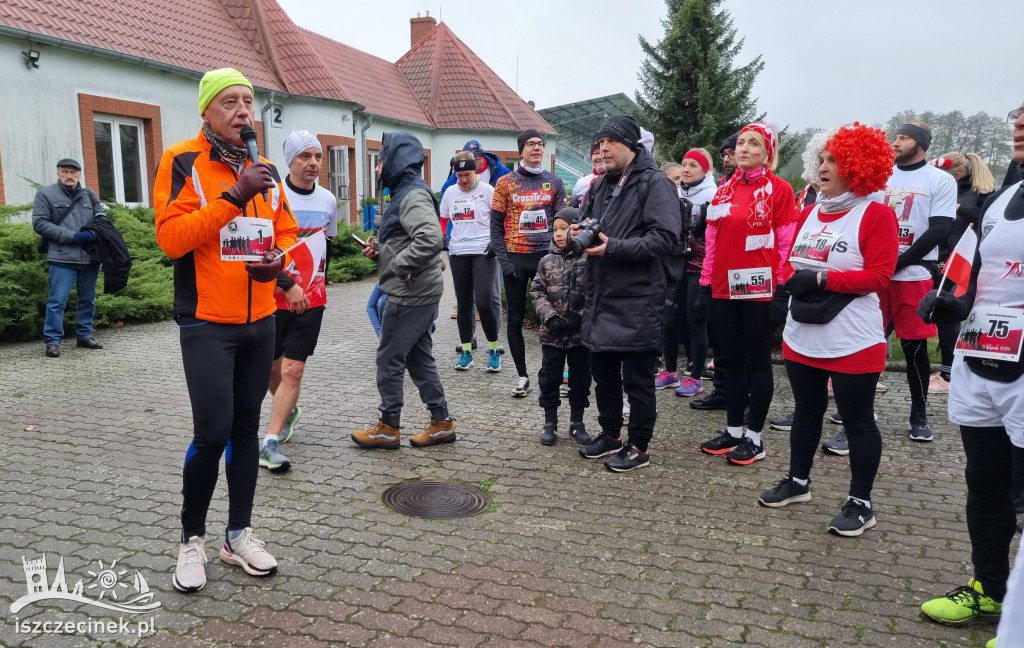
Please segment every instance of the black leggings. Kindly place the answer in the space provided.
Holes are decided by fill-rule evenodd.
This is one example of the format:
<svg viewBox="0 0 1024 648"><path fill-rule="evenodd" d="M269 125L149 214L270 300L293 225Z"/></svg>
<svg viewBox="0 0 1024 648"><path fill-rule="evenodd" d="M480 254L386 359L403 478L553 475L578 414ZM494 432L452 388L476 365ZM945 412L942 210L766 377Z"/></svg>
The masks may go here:
<svg viewBox="0 0 1024 648"><path fill-rule="evenodd" d="M945 324L938 324L937 328L941 361L940 373L945 380L949 381L951 368L953 362L955 345L960 333L961 323L958 321ZM939 286L940 275L934 278L934 285L937 290Z"/></svg>
<svg viewBox="0 0 1024 648"><path fill-rule="evenodd" d="M694 304L699 291L699 281L700 275L696 273L686 273L683 278L686 283L686 294L685 298L686 314L690 343L687 347L689 358L692 363L690 378L701 381L707 357L708 347L708 321L706 317L700 317L696 311Z"/></svg>
<svg viewBox="0 0 1024 648"><path fill-rule="evenodd" d="M185 376L193 412L194 436L186 455L183 472L183 500L182 513L183 541L192 536L205 536L208 509L218 478L220 457L224 455L229 498L228 530L239 530L251 526L251 516L258 472L259 428L262 402L269 386L275 341L275 318L270 316L249 324L225 324L206 322L183 324L180 329L180 340Z"/></svg>
<svg viewBox="0 0 1024 648"><path fill-rule="evenodd" d="M960 426L961 436L966 458L965 478L967 487L966 520L972 548L972 560L975 578L981 582L984 594L1002 602L1006 592L1006 583L1010 570L1010 546L1017 525L1011 497L1014 447L1011 443L1004 427L974 427Z"/></svg>
<svg viewBox="0 0 1024 648"><path fill-rule="evenodd" d="M788 360L785 364L795 400L795 408L790 439L791 452L790 476L800 479L808 479L822 434L823 419L828 407L827 382L831 377L837 406L849 441L851 478L849 495L868 502L880 461L882 448L881 434L875 422L873 405L879 373L859 374L837 373Z"/></svg>
<svg viewBox="0 0 1024 648"><path fill-rule="evenodd" d="M712 303L712 323L716 330L716 342L720 345L726 376L727 425L731 427L743 426L744 412L749 403L750 410L747 428L752 432L762 432L772 398L774 386L771 359L774 330L769 321L769 301L732 300L713 298Z"/></svg>
<svg viewBox="0 0 1024 648"><path fill-rule="evenodd" d="M535 277L538 265L545 253L508 253L509 258L515 268L517 275L516 279L506 272L504 276L504 282L507 306L507 336L509 347L519 377L528 377L525 354L525 345L522 329L525 316L526 301L531 280Z"/></svg>
<svg viewBox="0 0 1024 648"><path fill-rule="evenodd" d="M907 377L911 400L910 424L927 424L927 419L926 405L928 386L930 375L930 363L927 346L927 340L899 340L907 363Z"/></svg>
<svg viewBox="0 0 1024 648"><path fill-rule="evenodd" d="M482 329L488 342L497 342L501 316L500 301L496 302L494 293L497 261L482 254L476 255L453 255L449 258L457 301L458 311L457 323L461 342L465 344L471 342L474 325L474 307L479 311Z"/></svg>

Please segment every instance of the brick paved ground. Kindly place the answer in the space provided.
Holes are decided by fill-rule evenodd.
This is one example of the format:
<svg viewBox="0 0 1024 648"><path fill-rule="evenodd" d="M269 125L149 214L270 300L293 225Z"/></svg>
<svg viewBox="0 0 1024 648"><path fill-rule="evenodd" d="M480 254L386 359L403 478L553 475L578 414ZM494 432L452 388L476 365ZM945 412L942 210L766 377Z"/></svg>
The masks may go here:
<svg viewBox="0 0 1024 648"><path fill-rule="evenodd" d="M963 455L958 436L944 417L945 398L934 398L936 442L925 446L907 441L903 428L910 403L902 374L882 377L892 388L877 404L885 451L875 492L879 525L859 539L840 539L824 532L847 490L847 459L820 456L813 472L813 501L779 510L757 507L756 496L787 470L788 442L785 433L767 434L768 459L745 469L699 454L696 446L724 422L722 413L699 414L670 392L659 393L659 417L650 468L619 476L580 458L573 442L545 448L536 442L541 418L535 399L512 400L513 371L455 373L453 298L447 292L435 341L460 440L455 445L391 452L359 450L347 438L351 430L375 421L374 341L363 307L373 281L332 287L323 334L304 381L303 414L296 437L284 447L295 466L287 475L261 474L254 522L281 564L279 574L261 581L216 561L217 542L210 541L207 589L186 597L171 588L180 504L181 466L192 423L173 323L99 331L106 350L94 353L65 345L63 358L45 359L41 343L0 346L0 429L4 433L0 528L0 644L42 646L140 645L148 648L220 645L291 646L725 646L979 646L990 638L994 625L949 629L920 619L920 602L965 583L971 571L964 519ZM70 584L81 577L88 588L99 562L144 575L162 606L150 615L157 631L144 637L100 634L33 637L14 633L14 621L116 619L118 614L67 603L33 604L13 615L8 606L26 591L21 562L46 554L51 577L62 554ZM493 503L489 513L457 521L428 521L395 515L380 503L387 485L424 477L486 486ZM427 415L410 387L405 422L407 433L427 424ZM226 489L222 478L209 517L214 536L226 519ZM787 381L777 370L775 416L791 409ZM528 334L530 370L539 369L539 346ZM596 428L594 409L586 422Z"/></svg>

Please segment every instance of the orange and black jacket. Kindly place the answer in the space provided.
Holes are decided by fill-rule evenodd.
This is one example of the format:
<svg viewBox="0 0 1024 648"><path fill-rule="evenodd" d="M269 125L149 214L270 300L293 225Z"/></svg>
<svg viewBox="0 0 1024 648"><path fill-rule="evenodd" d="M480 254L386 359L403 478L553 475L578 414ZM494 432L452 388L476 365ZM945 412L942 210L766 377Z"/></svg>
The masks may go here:
<svg viewBox="0 0 1024 648"><path fill-rule="evenodd" d="M274 238L273 246L285 251L296 243L298 227L287 203L278 171L271 165L277 185L268 190L269 201L258 195L241 209L221 196L237 182L238 168L220 157L201 133L195 138L177 143L165 151L159 166L154 188L156 239L162 250L174 260L174 316L241 325L274 314L277 308L273 293L275 282L261 283L252 281L245 270L245 261L221 261L220 231L234 218L240 216L267 218L273 222Z"/></svg>

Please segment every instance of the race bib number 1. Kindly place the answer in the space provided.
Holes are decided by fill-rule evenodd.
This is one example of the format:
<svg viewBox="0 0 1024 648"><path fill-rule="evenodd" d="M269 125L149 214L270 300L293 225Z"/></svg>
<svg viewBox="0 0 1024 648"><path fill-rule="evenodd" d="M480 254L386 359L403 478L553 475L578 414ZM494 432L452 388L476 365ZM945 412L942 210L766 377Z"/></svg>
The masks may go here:
<svg viewBox="0 0 1024 648"><path fill-rule="evenodd" d="M238 216L231 221L220 230L220 237L222 245L221 256L221 261L247 261L258 262L273 247L273 225L271 219Z"/></svg>
<svg viewBox="0 0 1024 648"><path fill-rule="evenodd" d="M546 232L548 228L547 218L547 214L545 210L536 210L522 211L519 218L519 233L526 234L542 232Z"/></svg>
<svg viewBox="0 0 1024 648"><path fill-rule="evenodd" d="M729 299L758 299L772 296L773 292L771 268L766 267L760 268L734 269L728 270L729 284Z"/></svg>
<svg viewBox="0 0 1024 648"><path fill-rule="evenodd" d="M994 307L981 307L972 311L963 326L954 351L958 355L1016 362L1020 359L1022 344L1024 337L1024 311L1018 309Z"/></svg>

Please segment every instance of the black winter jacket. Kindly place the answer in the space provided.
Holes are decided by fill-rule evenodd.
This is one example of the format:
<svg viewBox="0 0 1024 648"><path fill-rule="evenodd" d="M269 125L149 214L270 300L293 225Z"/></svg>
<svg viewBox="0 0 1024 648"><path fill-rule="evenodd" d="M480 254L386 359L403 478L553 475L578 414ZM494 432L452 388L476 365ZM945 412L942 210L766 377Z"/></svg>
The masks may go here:
<svg viewBox="0 0 1024 648"><path fill-rule="evenodd" d="M662 314L669 280L667 266L671 254L678 250L681 227L680 205L676 186L657 166L651 154L641 147L619 196L613 198L613 191L622 174L607 173L595 182L588 193L580 219L595 218L601 221L603 232L609 239L605 256L587 256L586 291L582 331L583 345L592 351L640 352L660 350L662 343ZM639 190L642 180L648 185L646 202L641 210Z"/></svg>
<svg viewBox="0 0 1024 648"><path fill-rule="evenodd" d="M104 214L99 214L94 217L93 221L81 229L92 231L96 237L94 241L83 246L90 254L100 259L104 275L104 294L112 294L118 292L126 286L128 281L132 262L129 250L121 233Z"/></svg>
<svg viewBox="0 0 1024 648"><path fill-rule="evenodd" d="M552 241L549 254L545 255L539 263L537 273L531 284L530 295L541 323L540 344L567 349L581 346L581 333L579 329L570 332L556 333L548 328L548 323L554 318L568 319L572 313L581 317L585 299L584 288L586 265L586 257L571 257Z"/></svg>

